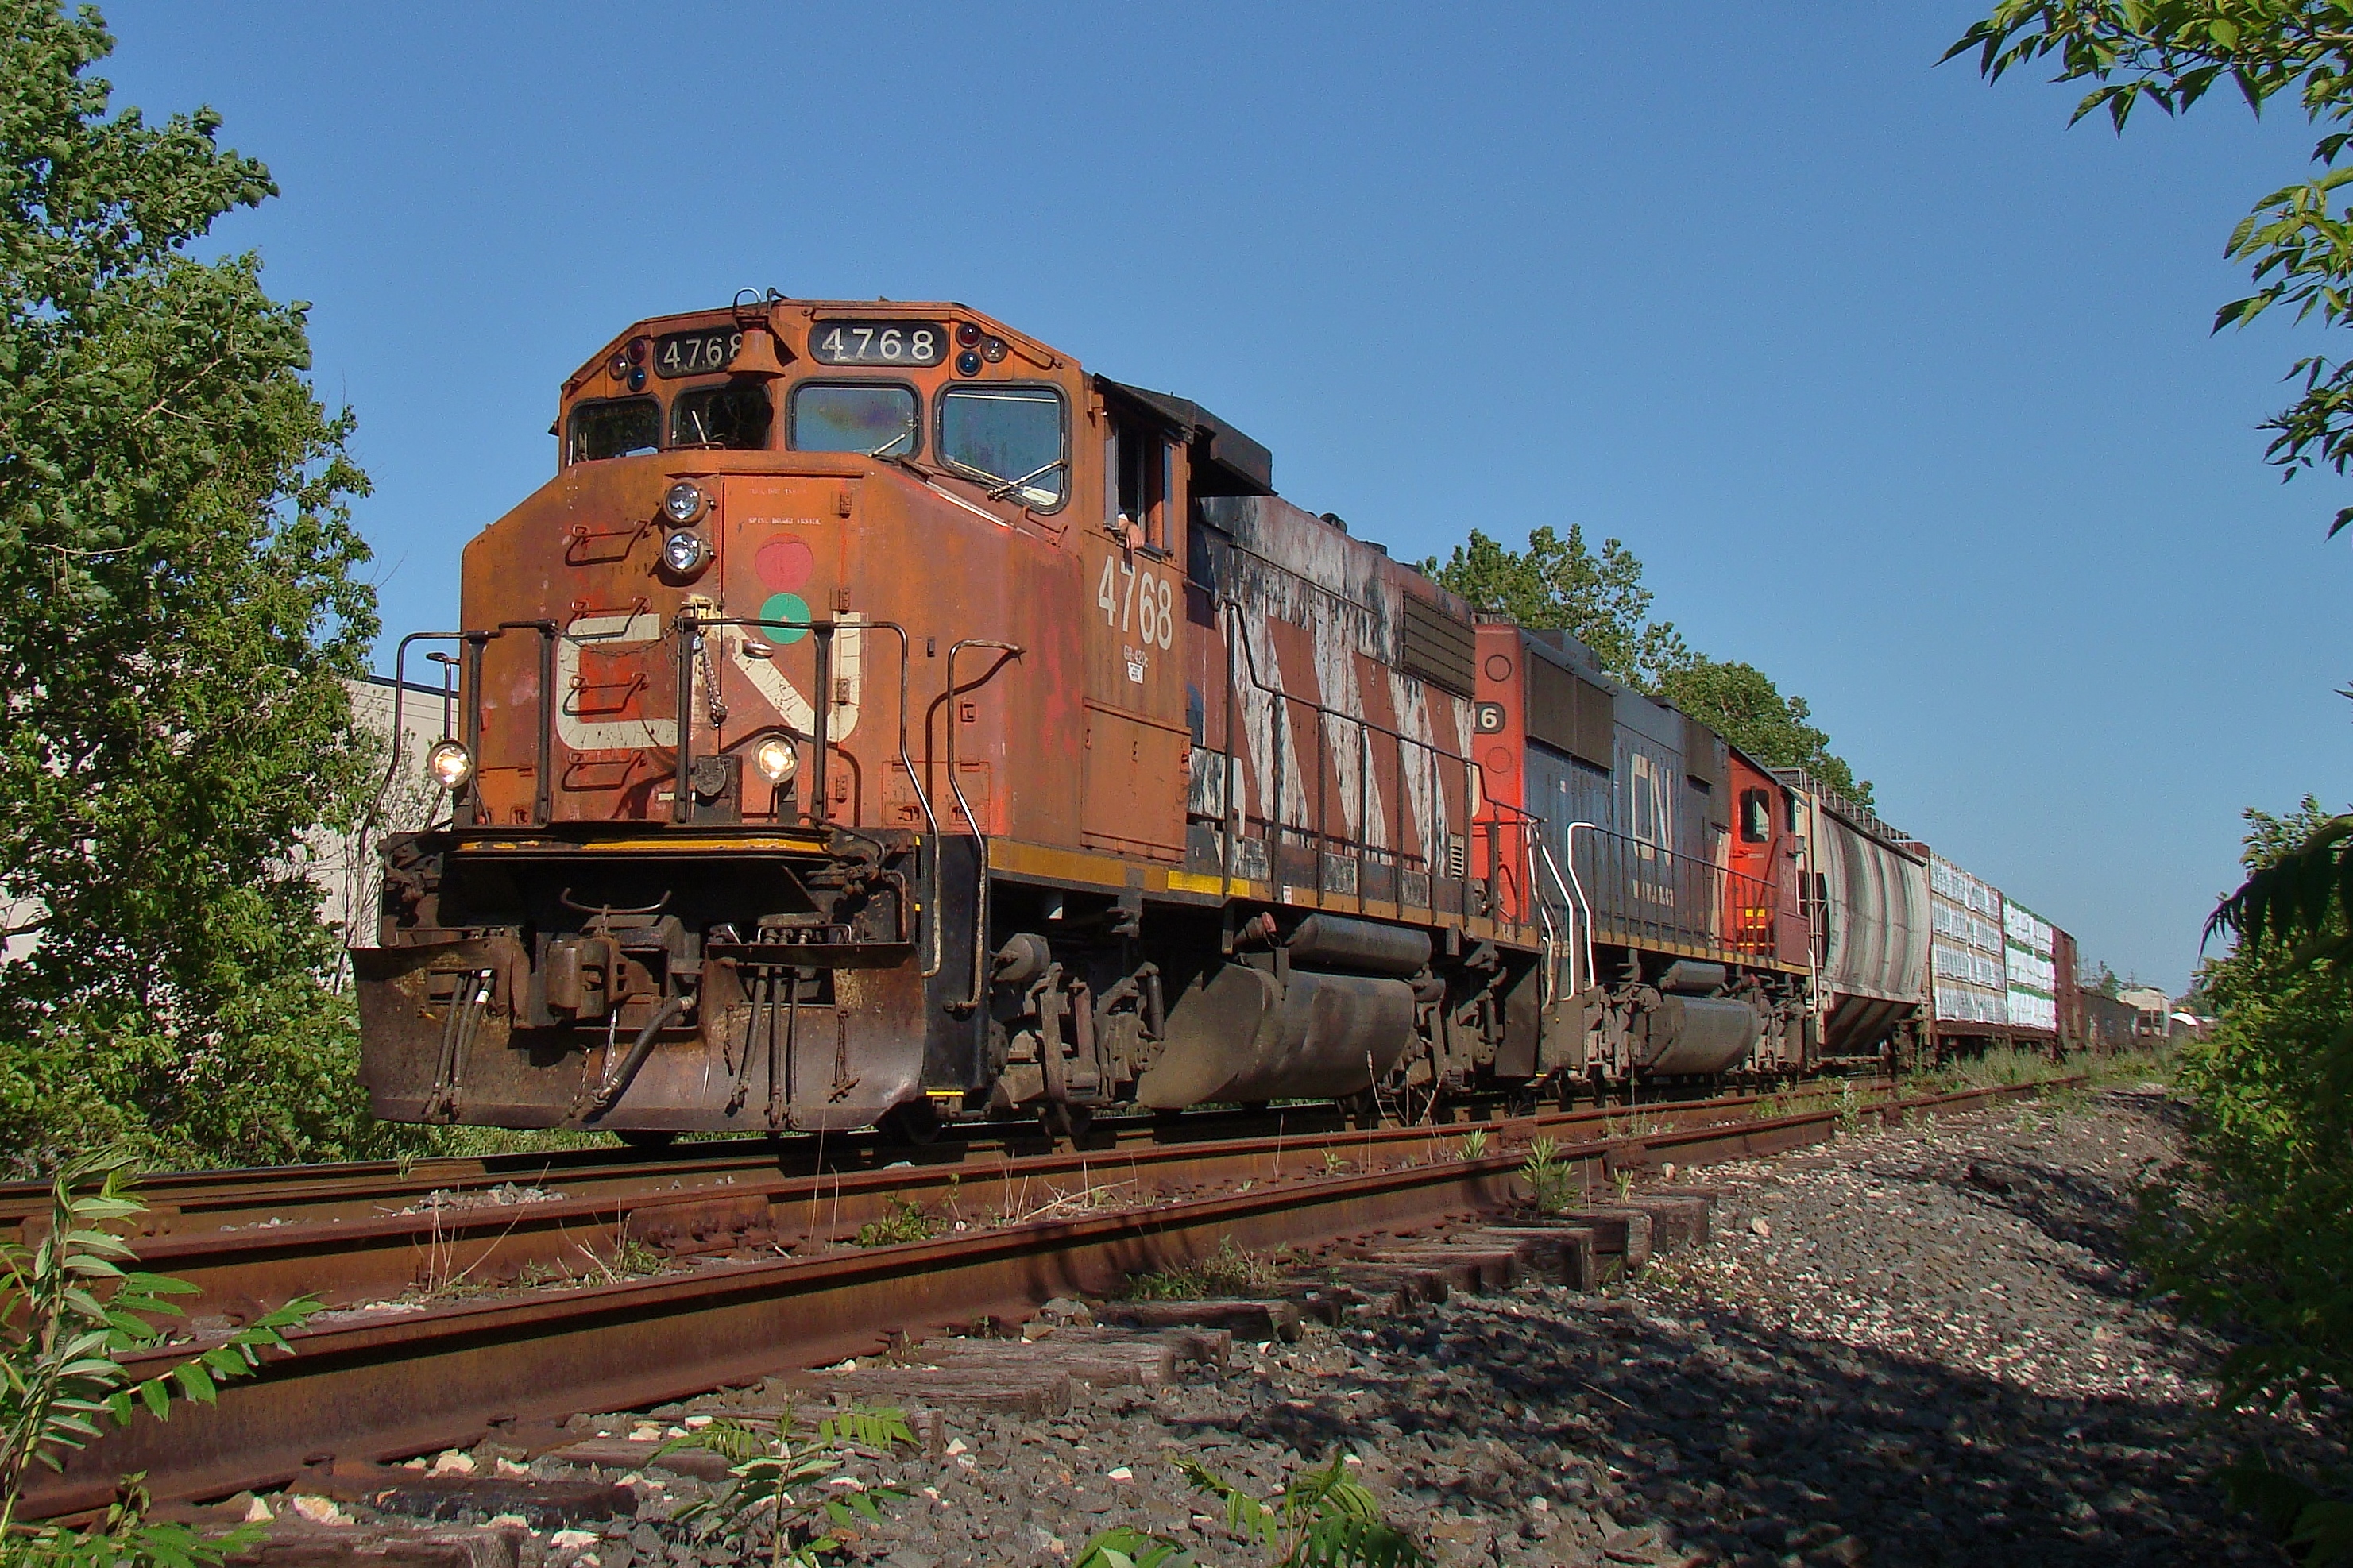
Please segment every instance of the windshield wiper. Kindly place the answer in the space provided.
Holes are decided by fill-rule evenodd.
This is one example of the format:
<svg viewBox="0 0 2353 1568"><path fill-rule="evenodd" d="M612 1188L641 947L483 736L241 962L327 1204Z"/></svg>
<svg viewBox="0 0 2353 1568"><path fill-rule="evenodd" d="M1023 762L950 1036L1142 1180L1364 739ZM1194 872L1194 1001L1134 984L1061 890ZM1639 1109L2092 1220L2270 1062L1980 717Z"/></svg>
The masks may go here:
<svg viewBox="0 0 2353 1568"><path fill-rule="evenodd" d="M914 432L913 427L910 426L898 433L880 446L864 454L870 458L880 458L890 452L890 448L903 441L912 441Z"/></svg>
<svg viewBox="0 0 2353 1568"><path fill-rule="evenodd" d="M1046 473L1065 466L1066 458L1057 458L1047 464L1018 479L1007 479L986 492L988 500L1001 500Z"/></svg>

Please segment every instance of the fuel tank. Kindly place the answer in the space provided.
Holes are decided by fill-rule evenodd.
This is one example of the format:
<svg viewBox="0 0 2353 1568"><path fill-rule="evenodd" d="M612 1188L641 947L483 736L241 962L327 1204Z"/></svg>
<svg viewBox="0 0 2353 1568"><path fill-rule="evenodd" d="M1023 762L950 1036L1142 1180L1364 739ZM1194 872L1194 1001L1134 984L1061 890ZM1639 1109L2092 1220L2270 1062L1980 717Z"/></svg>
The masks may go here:
<svg viewBox="0 0 2353 1568"><path fill-rule="evenodd" d="M1285 942L1293 965L1405 976L1411 975L1428 966L1432 946L1427 931L1318 912L1303 921Z"/></svg>
<svg viewBox="0 0 2353 1568"><path fill-rule="evenodd" d="M1166 1051L1138 1081L1138 1100L1154 1109L1175 1109L1205 1102L1245 1103L1287 1098L1336 1098L1362 1091L1395 1064L1414 1035L1414 1000L1411 987L1402 979L1292 970L1286 979L1248 965L1228 963L1206 973L1170 1002Z"/></svg>
<svg viewBox="0 0 2353 1568"><path fill-rule="evenodd" d="M1731 1070L1748 1058L1761 1039L1763 1019L1746 1002L1668 994L1638 1013L1633 1044L1635 1065L1645 1072L1661 1075L1710 1075Z"/></svg>

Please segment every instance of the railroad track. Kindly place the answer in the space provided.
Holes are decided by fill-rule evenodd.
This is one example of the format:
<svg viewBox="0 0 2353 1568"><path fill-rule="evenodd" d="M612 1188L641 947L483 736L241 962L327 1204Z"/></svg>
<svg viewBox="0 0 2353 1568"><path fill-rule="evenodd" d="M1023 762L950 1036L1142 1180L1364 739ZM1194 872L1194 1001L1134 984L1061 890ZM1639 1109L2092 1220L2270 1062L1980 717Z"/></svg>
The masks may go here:
<svg viewBox="0 0 2353 1568"><path fill-rule="evenodd" d="M835 1165L813 1138L781 1146L751 1140L689 1146L667 1159L618 1151L164 1175L142 1186L150 1208L136 1243L142 1265L197 1285L190 1317L243 1322L297 1296L312 1295L332 1309L443 1300L501 1287L625 1275L624 1260L649 1249L668 1259L770 1258L843 1242L907 1205L955 1209L954 1219L1045 1217L1077 1194L1166 1193L1217 1177L1250 1146L1272 1150L1272 1173L1281 1174L1287 1148L1298 1170L1323 1158L1362 1160L1482 1135L1526 1118L1435 1128L1349 1129L1331 1107L1121 1123L1069 1150L1030 1138L886 1151L902 1158L881 1165L868 1144L852 1144ZM1742 1096L1556 1112L1539 1119L1546 1135L1572 1141L1641 1122L1673 1125L1752 1116L1763 1099ZM0 1224L41 1223L47 1190L17 1184L0 1194Z"/></svg>
<svg viewBox="0 0 2353 1568"><path fill-rule="evenodd" d="M945 1129L937 1141L922 1146L892 1142L873 1131L770 1139L747 1137L644 1150L618 1148L155 1173L142 1177L141 1193L148 1206L142 1234L158 1236L264 1224L375 1217L427 1205L435 1194L479 1194L499 1187L560 1187L567 1195L611 1198L781 1175L881 1169L897 1165L953 1166L1050 1153L1060 1149L1096 1154L1134 1147L1338 1131L1349 1125L1340 1109L1330 1104L1102 1119L1077 1144L1054 1140L1034 1124L980 1123ZM1693 1100L1657 1100L1574 1109L1558 1113L1576 1124L1669 1111L1698 1104L1746 1109L1775 1097L1746 1094ZM45 1182L0 1182L0 1229L47 1213L48 1195ZM1487 1121L1515 1119L1497 1104L1474 1102L1440 1131L1464 1132ZM1852 1083L1859 1093L1883 1094L1894 1087L1891 1079L1816 1079L1817 1089L1784 1091L1783 1097L1817 1091L1823 1084Z"/></svg>
<svg viewBox="0 0 2353 1568"><path fill-rule="evenodd" d="M1862 1100L1765 1118L1752 1099L1531 1115L1464 1127L1329 1131L1125 1146L874 1170L715 1174L702 1185L496 1205L156 1235L137 1241L142 1264L198 1283L197 1315L237 1315L304 1291L363 1304L322 1316L257 1378L222 1385L219 1402L119 1430L27 1490L28 1517L103 1507L119 1476L138 1470L159 1500L199 1499L281 1483L328 1461L367 1464L557 1422L576 1412L646 1406L883 1348L891 1339L1023 1314L1053 1295L1113 1295L1133 1275L1186 1266L1229 1244L1255 1251L1425 1227L1525 1204L1519 1173L1534 1139L1554 1139L1560 1160L1605 1194L1618 1176L1778 1152L1830 1138L1841 1121L1966 1110L2051 1084L1900 1100ZM479 1282L530 1269L568 1247L599 1268L604 1282L468 1295ZM918 1209L954 1227L928 1239L868 1247L839 1246L863 1224ZM638 1278L615 1268L624 1243L663 1253L680 1268ZM186 1354L186 1346L138 1358L132 1370L143 1377ZM372 1292L396 1276L409 1297L395 1302Z"/></svg>

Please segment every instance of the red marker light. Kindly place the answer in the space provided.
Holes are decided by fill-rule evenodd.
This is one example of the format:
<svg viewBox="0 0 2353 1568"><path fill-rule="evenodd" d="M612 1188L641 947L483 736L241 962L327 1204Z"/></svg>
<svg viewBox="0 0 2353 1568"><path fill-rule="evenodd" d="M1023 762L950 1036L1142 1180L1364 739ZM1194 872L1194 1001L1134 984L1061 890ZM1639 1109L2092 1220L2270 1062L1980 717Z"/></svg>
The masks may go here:
<svg viewBox="0 0 2353 1568"><path fill-rule="evenodd" d="M960 346L969 349L978 344L983 335L979 328L975 324L965 322L958 325L956 329L956 340Z"/></svg>

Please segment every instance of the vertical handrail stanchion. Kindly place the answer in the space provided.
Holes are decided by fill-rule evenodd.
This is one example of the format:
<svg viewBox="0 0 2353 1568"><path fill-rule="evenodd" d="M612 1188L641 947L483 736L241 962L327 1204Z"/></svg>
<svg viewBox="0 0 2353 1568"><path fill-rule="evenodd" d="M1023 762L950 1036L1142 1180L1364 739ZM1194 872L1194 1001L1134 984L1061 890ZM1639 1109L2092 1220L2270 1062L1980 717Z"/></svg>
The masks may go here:
<svg viewBox="0 0 2353 1568"><path fill-rule="evenodd" d="M1372 856L1369 803L1372 765L1368 731L1359 725L1357 745L1359 788L1357 826L1360 841L1356 847L1356 908L1360 916L1364 911L1366 875Z"/></svg>
<svg viewBox="0 0 2353 1568"><path fill-rule="evenodd" d="M692 675L699 637L698 624L691 611L681 611L673 623L678 643L677 669L676 741L672 811L673 822L683 823L689 820L691 795L691 774L692 757Z"/></svg>
<svg viewBox="0 0 2353 1568"><path fill-rule="evenodd" d="M1315 890L1319 905L1328 884L1325 865L1327 850L1330 784L1329 773L1330 743L1325 731L1324 711L1319 708L1316 714L1316 752L1317 760L1314 831L1316 850L1315 869Z"/></svg>
<svg viewBox="0 0 2353 1568"><path fill-rule="evenodd" d="M534 826L547 826L553 818L553 772L556 658L556 627L553 620L537 623L540 638L540 701L538 706L537 778L534 803Z"/></svg>
<svg viewBox="0 0 2353 1568"><path fill-rule="evenodd" d="M461 679L464 711L461 741L476 765L464 784L465 825L478 826L480 819L480 697L485 651L491 634L480 632L465 633L467 669Z"/></svg>
<svg viewBox="0 0 2353 1568"><path fill-rule="evenodd" d="M1288 716L1283 697L1279 693L1270 693L1269 714L1272 763L1269 785L1271 805L1268 834L1270 845L1270 876L1278 895L1285 880L1282 867L1286 803Z"/></svg>
<svg viewBox="0 0 2353 1568"><path fill-rule="evenodd" d="M1243 801L1238 786L1235 747L1235 716L1238 676L1235 642L1229 635L1227 644L1227 679L1223 695L1224 721L1223 851L1220 863L1222 879L1229 883L1234 879L1239 842L1247 825ZM1232 616L1228 616L1229 631L1233 627Z"/></svg>
<svg viewBox="0 0 2353 1568"><path fill-rule="evenodd" d="M1463 757L1463 868L1459 875L1461 885L1457 895L1461 901L1461 908L1456 910L1461 918L1471 918L1471 836L1478 826L1473 820L1479 814L1471 804L1478 800L1478 763Z"/></svg>
<svg viewBox="0 0 2353 1568"><path fill-rule="evenodd" d="M832 703L832 640L836 624L829 622L813 626L815 674L812 700L813 721L813 774L809 816L814 826L824 826L829 818L829 800L828 792L830 713Z"/></svg>

